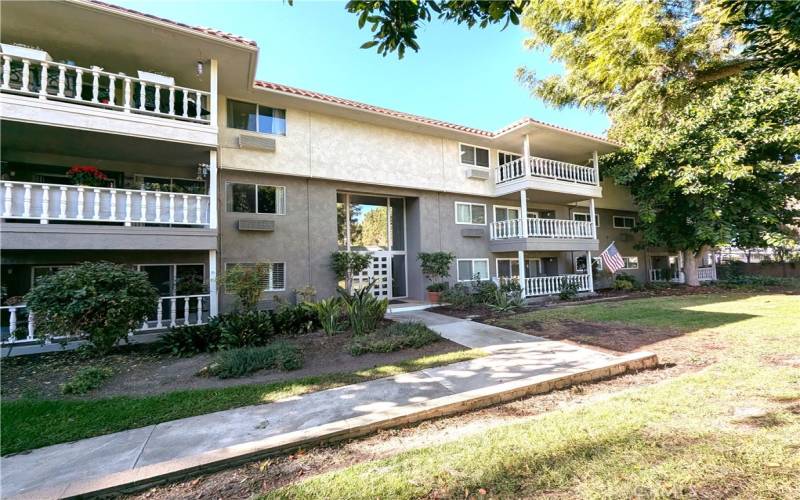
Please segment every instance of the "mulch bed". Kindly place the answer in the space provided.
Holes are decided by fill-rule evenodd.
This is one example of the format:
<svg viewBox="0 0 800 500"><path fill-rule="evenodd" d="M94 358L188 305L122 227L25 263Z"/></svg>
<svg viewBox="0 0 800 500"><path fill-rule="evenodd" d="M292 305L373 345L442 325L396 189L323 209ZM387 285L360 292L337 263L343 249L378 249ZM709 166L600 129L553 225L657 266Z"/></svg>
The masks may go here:
<svg viewBox="0 0 800 500"><path fill-rule="evenodd" d="M187 358L178 358L158 353L154 344L142 344L118 347L113 353L102 358L88 358L75 351L67 351L37 355L6 358L1 361L2 379L0 386L2 397L9 400L24 397L35 397L51 399L94 399L100 397L127 395L149 395L177 390L226 387L238 385L284 381L309 376L361 370L420 357L464 350L463 346L444 339L418 349L406 349L390 353L371 353L356 357L349 354L347 346L352 337L348 332L328 337L321 331L304 335L288 337L287 340L300 346L304 353L303 369L287 372L276 370L263 370L246 377L231 379L197 376L198 372L213 361L213 354L203 354ZM113 369L115 374L104 386L84 396L62 396L60 386L82 368L103 366Z"/></svg>

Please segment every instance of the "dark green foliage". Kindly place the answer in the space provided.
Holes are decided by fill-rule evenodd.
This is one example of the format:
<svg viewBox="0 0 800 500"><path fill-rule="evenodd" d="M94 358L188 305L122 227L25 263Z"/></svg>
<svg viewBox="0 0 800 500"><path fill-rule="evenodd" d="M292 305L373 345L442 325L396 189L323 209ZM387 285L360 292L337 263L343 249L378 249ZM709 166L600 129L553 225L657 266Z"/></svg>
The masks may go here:
<svg viewBox="0 0 800 500"><path fill-rule="evenodd" d="M730 18L726 25L744 34L745 47L742 54L752 63L748 66L753 69L785 73L800 71L800 3L796 0L722 0L722 7L729 10Z"/></svg>
<svg viewBox="0 0 800 500"><path fill-rule="evenodd" d="M487 304L491 309L497 312L510 312L522 306L524 302L523 301L520 290L507 290L501 287L495 289L493 296Z"/></svg>
<svg viewBox="0 0 800 500"><path fill-rule="evenodd" d="M566 277L563 277L560 284L561 289L559 293L559 298L564 301L573 299L578 296L579 290L579 285L577 281L571 280Z"/></svg>
<svg viewBox="0 0 800 500"><path fill-rule="evenodd" d="M447 287L449 287L447 282L440 282L438 283L433 283L429 285L426 287L427 291L432 292L443 292L449 288Z"/></svg>
<svg viewBox="0 0 800 500"><path fill-rule="evenodd" d="M119 340L127 338L128 332L140 327L145 318L155 310L158 298L157 291L149 282L146 274L136 271L129 267L108 262L86 262L77 266L66 268L52 275L40 279L25 298L28 308L36 317L38 335L84 335L102 353L108 352Z"/></svg>
<svg viewBox="0 0 800 500"><path fill-rule="evenodd" d="M441 300L456 309L466 309L476 304L475 297L468 286L462 283L458 283L443 292L442 293Z"/></svg>
<svg viewBox="0 0 800 500"><path fill-rule="evenodd" d="M220 340L220 329L211 327L207 324L205 325L189 325L170 328L170 330L163 334L159 342L161 352L172 354L173 356L188 357L201 353L216 351Z"/></svg>
<svg viewBox="0 0 800 500"><path fill-rule="evenodd" d="M635 277L624 273L616 275L614 281L613 288L617 290L632 290L641 288L641 285Z"/></svg>
<svg viewBox="0 0 800 500"><path fill-rule="evenodd" d="M347 314L350 328L354 335L359 336L373 331L378 327L384 316L388 307L388 300L375 297L371 291L375 282L373 281L367 286L355 291L350 295L346 290L339 288L338 291L344 302L344 308Z"/></svg>
<svg viewBox="0 0 800 500"><path fill-rule="evenodd" d="M489 280L480 281L476 280L473 285L473 293L477 302L483 304L493 304L496 299L496 295L498 291L498 286L493 282Z"/></svg>
<svg viewBox="0 0 800 500"><path fill-rule="evenodd" d="M275 332L280 335L300 335L308 333L314 330L320 326L316 313L310 304L302 303L297 305L284 305L276 309L272 314L272 321Z"/></svg>
<svg viewBox="0 0 800 500"><path fill-rule="evenodd" d="M276 341L266 346L238 348L222 351L215 356L214 361L208 368L208 374L222 378L231 378L240 377L259 370L274 368L287 371L299 369L303 364L303 358L301 350L297 346L285 341Z"/></svg>
<svg viewBox="0 0 800 500"><path fill-rule="evenodd" d="M429 253L423 252L419 252L418 257L423 275L433 283L427 287L428 291L437 292L443 291L442 284L437 281L450 276L450 266L455 258L454 254L447 252L433 252Z"/></svg>
<svg viewBox="0 0 800 500"><path fill-rule="evenodd" d="M322 300L309 304L314 310L317 316L317 320L327 335L333 335L343 329L346 323L343 312L344 303L340 297L334 297Z"/></svg>
<svg viewBox="0 0 800 500"><path fill-rule="evenodd" d="M236 312L218 316L209 321L210 328L219 330L219 343L217 348L221 350L243 347L266 345L275 335L271 312L265 311L251 311L239 313Z"/></svg>
<svg viewBox="0 0 800 500"><path fill-rule="evenodd" d="M345 281L345 289L349 294L352 290L352 282L353 276L358 274L365 270L371 263L372 255L368 253L348 252L338 251L331 254L331 261L330 266L336 275L337 279Z"/></svg>
<svg viewBox="0 0 800 500"><path fill-rule="evenodd" d="M438 341L442 338L422 323L412 322L410 323L394 323L369 334L354 338L350 345L350 353L355 356L370 353L382 353L391 352L407 348L419 348Z"/></svg>
<svg viewBox="0 0 800 500"><path fill-rule="evenodd" d="M105 367L90 367L78 371L71 379L61 386L61 392L66 395L81 395L86 393L103 385L103 383L113 375L113 369Z"/></svg>

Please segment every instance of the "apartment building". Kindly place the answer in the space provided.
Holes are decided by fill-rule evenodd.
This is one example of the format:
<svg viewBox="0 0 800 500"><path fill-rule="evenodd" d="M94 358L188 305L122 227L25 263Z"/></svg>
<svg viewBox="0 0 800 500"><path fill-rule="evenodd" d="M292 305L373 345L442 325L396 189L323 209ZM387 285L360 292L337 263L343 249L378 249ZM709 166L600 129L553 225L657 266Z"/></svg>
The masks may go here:
<svg viewBox="0 0 800 500"><path fill-rule="evenodd" d="M231 34L182 24L92 0L53 1L3 3L0 96L2 172L2 316L4 337L28 320L19 299L42 276L81 261L107 260L136 266L148 274L163 298L141 329L154 330L177 324L202 322L233 302L231 297L217 291L216 274L234 264L271 263L263 294L265 308L277 296L293 301L295 289L313 285L320 297L334 294L337 281L329 267L331 253L340 250L371 252L373 263L357 282L379 279L374 293L393 299L423 299L426 285L416 254L442 250L457 254L450 281L517 278L528 297L557 293L563 276L579 283L582 292L608 285L608 276L595 283L586 266L613 240L625 257L628 272L641 280L681 279L678 256L635 249L636 210L628 193L599 176L596 158L618 147L606 139L524 118L494 133L254 79L259 50L253 42ZM75 166L99 170L88 182L68 173ZM32 334L35 321L26 322Z"/></svg>

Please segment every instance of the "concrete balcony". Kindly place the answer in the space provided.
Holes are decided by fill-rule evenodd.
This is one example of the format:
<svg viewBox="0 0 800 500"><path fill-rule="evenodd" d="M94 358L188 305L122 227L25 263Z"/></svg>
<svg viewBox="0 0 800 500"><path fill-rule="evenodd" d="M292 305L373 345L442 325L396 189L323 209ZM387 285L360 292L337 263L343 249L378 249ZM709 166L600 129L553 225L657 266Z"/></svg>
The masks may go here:
<svg viewBox="0 0 800 500"><path fill-rule="evenodd" d="M555 160L531 156L527 158L522 157L501 165L495 169L495 196L501 196L526 189L574 195L579 199L602 197L602 189L599 184L599 174L597 168L577 165Z"/></svg>
<svg viewBox="0 0 800 500"><path fill-rule="evenodd" d="M526 218L493 222L490 226L490 251L495 252L520 251L589 251L598 250L598 243L594 224L590 222L556 219Z"/></svg>

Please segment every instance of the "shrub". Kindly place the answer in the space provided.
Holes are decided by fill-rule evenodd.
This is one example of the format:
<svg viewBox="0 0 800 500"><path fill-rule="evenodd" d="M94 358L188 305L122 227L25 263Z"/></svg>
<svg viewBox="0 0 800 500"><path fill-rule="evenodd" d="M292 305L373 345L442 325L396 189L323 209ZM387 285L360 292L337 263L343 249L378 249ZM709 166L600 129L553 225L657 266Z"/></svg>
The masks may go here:
<svg viewBox="0 0 800 500"><path fill-rule="evenodd" d="M511 311L523 305L523 300L521 294L521 290L507 291L500 287L495 290L494 297L489 306L492 310L499 312L506 312Z"/></svg>
<svg viewBox="0 0 800 500"><path fill-rule="evenodd" d="M105 367L89 367L78 371L71 379L61 386L61 392L64 394L79 395L84 394L103 385L103 383L113 375L113 369Z"/></svg>
<svg viewBox="0 0 800 500"><path fill-rule="evenodd" d="M564 276L561 281L561 289L559 295L560 300L571 300L578 296L579 289L579 285L577 281L571 280Z"/></svg>
<svg viewBox="0 0 800 500"><path fill-rule="evenodd" d="M289 335L299 335L308 333L319 327L319 321L312 305L302 303L297 305L284 305L275 310L271 316L274 331L276 334Z"/></svg>
<svg viewBox="0 0 800 500"><path fill-rule="evenodd" d="M325 333L328 335L333 335L342 330L344 326L343 315L343 301L338 297L331 298L322 300L311 305L316 313L317 319Z"/></svg>
<svg viewBox="0 0 800 500"><path fill-rule="evenodd" d="M150 283L145 273L136 271L126 266L105 262L86 262L79 265L63 269L53 275L42 278L25 297L28 308L35 316L39 335L85 335L101 354L107 353L120 339L127 339L128 332L140 327L145 318L155 310L158 298L157 291Z"/></svg>
<svg viewBox="0 0 800 500"><path fill-rule="evenodd" d="M465 309L475 304L475 298L468 287L461 283L457 283L452 287L442 292L441 300L456 309Z"/></svg>
<svg viewBox="0 0 800 500"><path fill-rule="evenodd" d="M344 302L344 306L348 317L349 326L355 336L365 334L374 331L379 325L385 314L388 307L388 300L384 299L379 299L373 295L371 291L376 281L372 281L365 287L350 294L346 290L339 288L338 291Z"/></svg>
<svg viewBox="0 0 800 500"><path fill-rule="evenodd" d="M276 333L273 325L272 314L266 311L249 311L247 312L234 312L215 317L210 320L208 326L219 331L219 343L217 348L221 350L244 347L259 346L265 345L271 341Z"/></svg>
<svg viewBox="0 0 800 500"><path fill-rule="evenodd" d="M439 292L443 291L442 286L437 280L449 277L450 273L450 266L455 258L454 254L447 252L433 252L429 253L421 252L417 256L420 261L422 273L432 283L426 290L433 292Z"/></svg>
<svg viewBox="0 0 800 500"><path fill-rule="evenodd" d="M222 274L220 282L228 293L236 294L238 301L238 307L242 308L246 311L251 311L255 309L264 288L263 283L264 279L268 272L270 263L259 263L254 266L235 265Z"/></svg>
<svg viewBox="0 0 800 500"><path fill-rule="evenodd" d="M207 352L211 352L217 350L220 342L220 329L209 325L183 325L185 326L173 327L161 336L159 350L162 352L181 357L188 357Z"/></svg>
<svg viewBox="0 0 800 500"><path fill-rule="evenodd" d="M498 287L494 282L487 280L480 281L476 279L473 286L473 291L476 301L481 304L494 304L497 296Z"/></svg>
<svg viewBox="0 0 800 500"><path fill-rule="evenodd" d="M368 253L346 252L338 251L331 254L331 268L334 272L338 280L344 280L345 284L345 289L348 293L352 293L352 280L353 276L362 272L369 266L372 260L372 255Z"/></svg>
<svg viewBox="0 0 800 500"><path fill-rule="evenodd" d="M624 274L620 274L615 276L613 288L617 290L628 290L639 289L640 285L637 279L630 275Z"/></svg>
<svg viewBox="0 0 800 500"><path fill-rule="evenodd" d="M222 378L231 378L240 377L259 370L275 368L288 371L301 368L303 364L302 351L296 346L286 341L277 341L265 346L255 347L239 348L223 351L217 354L213 363L207 368L207 373Z"/></svg>
<svg viewBox="0 0 800 500"><path fill-rule="evenodd" d="M447 290L448 288L448 283L446 282L441 282L437 283L433 283L427 286L426 290L430 292L443 292Z"/></svg>
<svg viewBox="0 0 800 500"><path fill-rule="evenodd" d="M352 355L357 356L367 353L386 353L408 348L419 348L438 341L442 338L422 323L411 322L409 323L393 323L370 334L354 338L350 344L349 349Z"/></svg>

